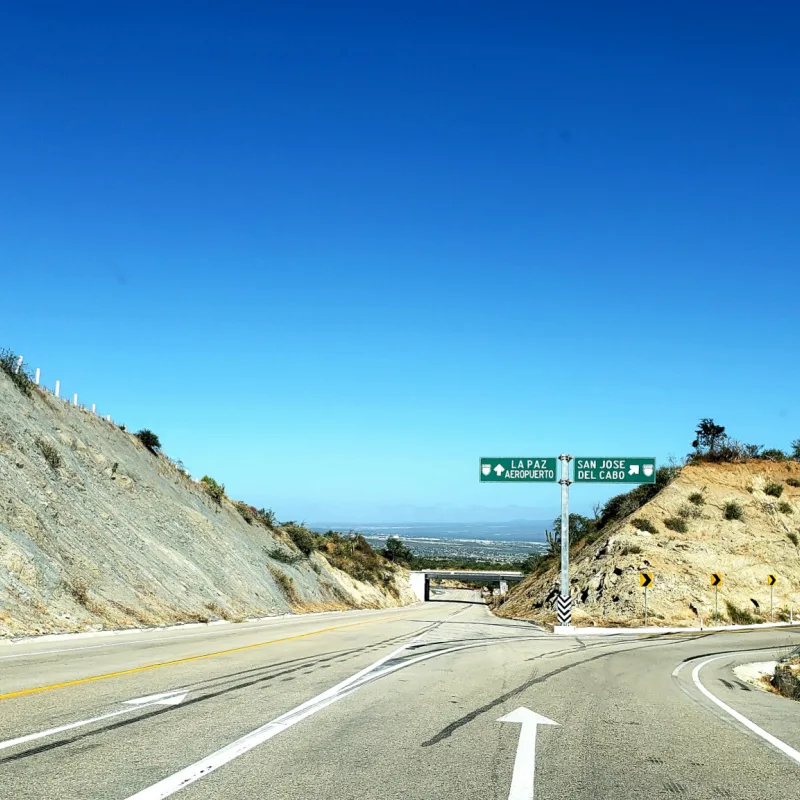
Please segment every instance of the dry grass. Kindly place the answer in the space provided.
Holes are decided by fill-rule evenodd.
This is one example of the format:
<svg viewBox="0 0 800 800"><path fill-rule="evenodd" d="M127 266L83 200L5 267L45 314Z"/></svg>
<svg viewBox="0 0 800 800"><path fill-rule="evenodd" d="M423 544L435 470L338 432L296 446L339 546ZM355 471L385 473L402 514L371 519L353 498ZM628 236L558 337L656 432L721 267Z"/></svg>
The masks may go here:
<svg viewBox="0 0 800 800"><path fill-rule="evenodd" d="M279 568L272 565L268 565L268 570L278 585L291 606L296 608L299 604L299 597L293 579Z"/></svg>

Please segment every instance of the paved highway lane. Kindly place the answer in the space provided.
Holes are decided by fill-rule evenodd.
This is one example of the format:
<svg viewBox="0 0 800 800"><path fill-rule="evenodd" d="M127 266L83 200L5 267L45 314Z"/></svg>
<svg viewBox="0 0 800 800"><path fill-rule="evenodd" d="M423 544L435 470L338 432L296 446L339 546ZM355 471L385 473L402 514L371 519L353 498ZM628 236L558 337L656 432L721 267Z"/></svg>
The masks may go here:
<svg viewBox="0 0 800 800"><path fill-rule="evenodd" d="M673 636L553 637L530 625L493 618L482 604L463 604L464 592L449 592L439 601L403 609L334 614L109 637L33 642L0 648L0 795L12 798L243 798L463 798L466 793L508 799L521 725L497 720L522 705L559 723L537 729L535 798L641 798L644 786L649 797L725 798L792 797L789 787L800 787L800 763L790 757L800 731L800 704L737 686L732 670L734 664L773 657L778 649L800 645L798 630ZM786 744L786 753L730 715L712 697ZM699 679L711 698L692 679L699 664Z"/></svg>

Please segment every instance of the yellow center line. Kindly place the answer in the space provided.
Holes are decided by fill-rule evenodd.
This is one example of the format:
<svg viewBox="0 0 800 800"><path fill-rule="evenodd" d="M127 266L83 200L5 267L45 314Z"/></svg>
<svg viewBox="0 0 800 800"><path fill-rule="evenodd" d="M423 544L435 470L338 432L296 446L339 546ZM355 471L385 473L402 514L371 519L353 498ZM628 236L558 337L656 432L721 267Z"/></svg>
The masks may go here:
<svg viewBox="0 0 800 800"><path fill-rule="evenodd" d="M385 621L410 618L392 616L349 623L309 632L209 653L177 659L119 671L72 680L38 687L34 687L0 695L0 701L16 697L79 685L142 672L211 658L254 649L274 644L296 640L312 636L342 629Z"/></svg>

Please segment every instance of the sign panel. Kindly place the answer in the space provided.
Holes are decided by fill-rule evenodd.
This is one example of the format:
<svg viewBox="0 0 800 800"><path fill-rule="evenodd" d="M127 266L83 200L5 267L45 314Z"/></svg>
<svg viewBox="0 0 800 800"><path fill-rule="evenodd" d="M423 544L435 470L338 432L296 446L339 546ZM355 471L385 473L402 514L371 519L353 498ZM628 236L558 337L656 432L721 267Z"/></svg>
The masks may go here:
<svg viewBox="0 0 800 800"><path fill-rule="evenodd" d="M777 578L775 574L771 574L769 575L768 576L768 581L767 581L769 586L773 586L777 583Z"/></svg>
<svg viewBox="0 0 800 800"><path fill-rule="evenodd" d="M480 467L479 478L481 482L555 482L557 478L557 457L525 457L513 458L485 457L480 459Z"/></svg>
<svg viewBox="0 0 800 800"><path fill-rule="evenodd" d="M641 572L640 575L640 585L645 588L649 588L653 582L652 573Z"/></svg>
<svg viewBox="0 0 800 800"><path fill-rule="evenodd" d="M656 463L655 458L641 457L575 457L573 482L634 483L638 484L647 483L651 484L656 482Z"/></svg>
<svg viewBox="0 0 800 800"><path fill-rule="evenodd" d="M722 585L723 581L723 577L721 573L712 573L710 576L710 583L712 587L718 587Z"/></svg>

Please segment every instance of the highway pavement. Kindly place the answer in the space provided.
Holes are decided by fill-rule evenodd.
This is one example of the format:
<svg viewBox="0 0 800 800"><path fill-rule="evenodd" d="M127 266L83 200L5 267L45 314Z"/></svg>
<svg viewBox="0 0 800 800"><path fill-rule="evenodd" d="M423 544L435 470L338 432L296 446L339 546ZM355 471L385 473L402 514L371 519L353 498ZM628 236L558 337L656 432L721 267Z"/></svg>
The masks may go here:
<svg viewBox="0 0 800 800"><path fill-rule="evenodd" d="M448 590L432 602L398 609L343 612L92 637L52 638L0 645L0 798L149 800L175 796L183 800L429 798L452 800L471 797L523 800L537 798L622 799L647 797L750 800L800 797L800 704L750 687L733 675L736 664L773 659L800 645L800 628L668 635L554 636L528 623L495 618L472 592Z"/></svg>

